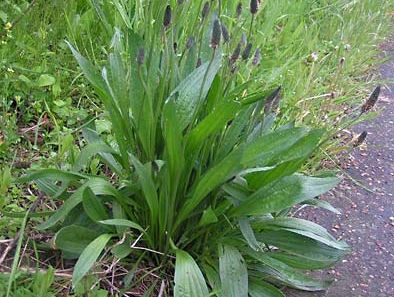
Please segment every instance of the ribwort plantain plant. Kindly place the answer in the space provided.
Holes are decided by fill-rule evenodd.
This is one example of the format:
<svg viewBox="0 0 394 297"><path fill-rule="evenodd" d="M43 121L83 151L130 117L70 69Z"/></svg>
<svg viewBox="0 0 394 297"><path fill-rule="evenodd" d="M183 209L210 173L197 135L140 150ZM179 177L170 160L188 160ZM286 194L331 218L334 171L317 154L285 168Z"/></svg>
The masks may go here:
<svg viewBox="0 0 394 297"><path fill-rule="evenodd" d="M330 283L305 276L301 271L326 268L337 262L349 249L346 243L337 240L318 224L291 216L293 208L300 204L318 206L336 211L331 205L315 198L336 186L337 177L311 177L297 172L319 145L324 131L286 125L275 126L275 114L280 87L273 85L263 89L254 76L260 64L260 49L253 48L254 20L259 14L257 1L251 1L249 15L241 14L239 5L230 1L172 1L168 4L160 1L148 1L142 6L135 5L132 16L125 13L121 17L127 21L127 29L114 31L107 62L100 72L69 43L70 49L103 105L105 115L112 124L113 141L108 141L90 124L82 130L86 144L71 170L45 169L35 171L21 178L20 182L35 181L40 189L54 199L63 201L62 206L37 228L55 231L54 244L66 258L78 258L73 272L73 285L78 284L94 265L106 248L117 258L139 258L155 264L163 277L173 274L174 288L169 290L169 295L198 297L215 296L241 297L252 296L284 296L279 287L286 286L309 291L324 290ZM99 176L90 174L88 163L93 156L99 156L105 171ZM228 36L222 36L224 27L228 32Z"/></svg>

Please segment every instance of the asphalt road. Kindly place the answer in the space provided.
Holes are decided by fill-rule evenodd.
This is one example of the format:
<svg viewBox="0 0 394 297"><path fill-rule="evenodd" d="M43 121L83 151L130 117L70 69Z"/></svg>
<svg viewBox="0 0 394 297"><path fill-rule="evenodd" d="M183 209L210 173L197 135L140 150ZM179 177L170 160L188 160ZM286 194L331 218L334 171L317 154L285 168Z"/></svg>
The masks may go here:
<svg viewBox="0 0 394 297"><path fill-rule="evenodd" d="M333 269L320 273L320 276L336 280L326 292L307 293L294 291L287 292L288 297L383 297L394 296L394 84L385 86L376 108L382 111L378 117L372 121L363 123L353 129L359 133L368 131L365 148L352 151L347 171L353 178L362 182L372 192L357 186L349 180L344 180L342 184L325 198L335 206L341 209L343 214L338 216L325 211L315 210L306 212L301 215L323 225L339 238L342 238L352 246L352 253ZM382 46L383 52L391 60L381 67L381 74L384 79L394 81L394 37L391 41Z"/></svg>

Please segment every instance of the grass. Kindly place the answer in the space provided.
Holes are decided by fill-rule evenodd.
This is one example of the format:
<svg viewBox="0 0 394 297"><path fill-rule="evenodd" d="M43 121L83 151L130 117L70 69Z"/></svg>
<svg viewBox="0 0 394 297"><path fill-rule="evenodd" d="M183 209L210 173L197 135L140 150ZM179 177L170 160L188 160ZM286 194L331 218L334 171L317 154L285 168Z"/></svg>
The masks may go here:
<svg viewBox="0 0 394 297"><path fill-rule="evenodd" d="M126 142L118 131L128 127L127 115L117 122L118 116L107 117L115 110L105 99L107 95L91 81L91 86L83 78L64 40L68 40L78 51L98 68L104 65L109 54L118 55L127 67L127 62L134 62L139 49L130 52L124 49L132 39L119 37L116 33L132 29L139 34L143 32L155 40L154 47L145 46L145 58L142 64L153 63L150 48L162 49L168 60L179 58L171 55L170 46L175 39L181 51L189 36L196 36L196 53L207 63L197 98L205 96L205 84L210 85L209 71L215 64L210 51L202 41L209 40L210 17L203 21L204 26L189 26L188 21L197 23L203 3L189 4L192 18L179 18L179 11L174 11L171 28L164 41L151 33L162 34L160 21L150 28L143 25L151 16L137 5L132 24L129 17L133 1L114 1L115 5L101 5L99 1L86 1L70 0L65 8L60 1L31 1L3 1L0 5L0 14L4 28L1 35L0 59L1 63L0 157L3 161L0 188L2 213L18 212L19 217L1 217L1 235L11 238L22 222L21 214L40 195L35 185L22 190L11 183L10 170L16 177L27 161L32 168L53 167L63 170L74 170L76 162L81 161L80 151L85 152L86 157L85 173L104 176L116 171L111 164L104 166L101 158L85 151L93 150L85 146L87 129L93 125L106 144L117 144L121 152L133 152L137 157L130 160L127 154L115 157L122 169L111 182L121 189L123 180L131 180L141 187L135 199L143 201L143 196L156 195L148 189L153 183L156 189L167 183L169 191L178 183L191 194L206 171L220 159L224 149L217 152L204 142L201 156L195 158L206 163L193 173L194 182L182 182L176 171L185 164L168 154L171 139L179 139L179 134L161 137L161 133L183 125L185 118L161 128L164 110L152 110L153 106L162 106L171 89L189 73L186 55L178 68L172 68L171 63L167 64L168 77L162 79L157 98L162 101L144 107L143 115L152 119L141 118ZM252 58L248 64L239 63L236 74L229 83L230 89L251 81L250 87L259 97L264 97L260 90L271 90L281 85L281 97L274 122L273 129L292 123L317 128L326 128L331 136L348 123L338 120L363 104L378 80L369 71L378 64L378 45L389 32L389 19L386 14L394 7L389 1L324 1L299 1L279 0L264 2L252 24L249 14L249 1L245 1L240 23L234 16L237 3L223 3L221 20L234 37L221 49L230 56L244 32L246 42L261 50L260 67L252 67ZM174 265L196 270L189 255L175 249L187 249L195 242L191 238L183 244L181 234L199 231L183 227L169 237L163 236L166 224L155 218L154 205L148 205L133 222L147 229L150 237L143 246L182 259ZM206 257L197 256L206 242L197 240L191 253L209 280L209 287L213 289L212 278L218 277L216 260L210 259L205 266ZM321 147L325 154L315 153L302 170L311 173L317 171L326 153L334 157L343 147L331 139ZM226 257L251 257L226 244L217 255L223 268ZM155 93L148 69L143 68L134 78L140 81L147 94ZM216 201L209 200L207 209L194 209L193 213L201 213L204 220L215 220L217 209ZM161 160L172 162L168 181L159 175L159 180L150 180L149 176L162 168ZM211 98L209 103L196 117L198 123L218 103ZM190 207L180 210L183 200L179 193L174 211L186 217ZM82 200L93 201L98 192L89 184L93 193L84 192ZM184 218L172 221L174 214L169 213L164 215L176 230ZM120 240L125 229L124 222L113 222ZM114 89L118 91L117 78L113 76L116 69L109 68L110 81ZM143 260L150 259L160 268L163 261L160 257L144 255ZM41 219L33 218L27 228L29 233ZM153 274L147 273L136 282L140 286ZM202 137L210 125L191 134ZM116 240L103 236L98 244L109 241L116 245ZM112 153L111 149L102 145L100 153ZM87 214L94 222L97 217L85 208ZM163 13L163 7L158 6L152 13ZM60 205L56 201L47 205L52 209ZM216 254L216 248L208 245L211 250L207 255ZM225 92L220 81L216 92ZM74 179L73 187L81 185L81 180ZM223 67L220 74L223 79L228 70ZM133 167L139 168L136 175L128 170ZM50 248L44 244L39 249L46 252ZM199 147L199 143L191 142L192 147ZM39 211L45 211L46 205L41 205ZM187 222L190 227L200 222ZM79 137L83 129L85 140ZM67 239L67 229L61 235ZM127 219L133 219L130 211ZM171 273L168 267L162 271ZM211 88L208 98L213 97ZM78 207L76 213L84 210ZM33 250L29 243L26 248ZM187 132L194 131L190 126Z"/></svg>

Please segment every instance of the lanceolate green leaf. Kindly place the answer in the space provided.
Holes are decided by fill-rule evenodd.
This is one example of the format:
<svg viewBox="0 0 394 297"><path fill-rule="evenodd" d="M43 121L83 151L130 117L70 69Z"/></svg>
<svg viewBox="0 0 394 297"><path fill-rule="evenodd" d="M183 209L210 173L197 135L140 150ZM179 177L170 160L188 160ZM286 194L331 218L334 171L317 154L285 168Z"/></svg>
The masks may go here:
<svg viewBox="0 0 394 297"><path fill-rule="evenodd" d="M218 106L191 131L188 138L187 152L192 153L210 136L219 131L225 127L227 122L233 119L236 114L242 107L240 103L233 101L228 101L230 102L225 102L221 105Z"/></svg>
<svg viewBox="0 0 394 297"><path fill-rule="evenodd" d="M300 256L298 255L291 254L284 252L276 252L274 253L270 256L294 268L304 270L313 270L324 269L329 267L333 265L337 262L339 258L338 258L334 260L318 260L313 258Z"/></svg>
<svg viewBox="0 0 394 297"><path fill-rule="evenodd" d="M283 229L297 234L313 239L322 243L328 246L341 250L349 250L349 249L348 245L342 242L339 242L335 240L322 237L312 232L302 230L294 229Z"/></svg>
<svg viewBox="0 0 394 297"><path fill-rule="evenodd" d="M276 157L273 161L279 163L286 162L292 160L303 159L309 157L316 148L317 148L321 138L323 135L324 130L320 129L316 129L315 130L311 130L308 134L298 140L295 144L291 146L291 148L285 151Z"/></svg>
<svg viewBox="0 0 394 297"><path fill-rule="evenodd" d="M102 234L93 241L84 249L75 265L73 274L72 279L74 288L82 279L88 272L93 266L104 249L108 242L112 236L111 234Z"/></svg>
<svg viewBox="0 0 394 297"><path fill-rule="evenodd" d="M104 220L99 222L105 225L118 226L128 227L134 229L136 229L142 232L146 232L145 231L140 225L129 220L121 219L107 219L109 220Z"/></svg>
<svg viewBox="0 0 394 297"><path fill-rule="evenodd" d="M86 187L89 187L95 195L106 195L114 197L116 201L122 205L122 206L131 205L137 206L137 204L131 199L124 196L107 181L101 178L91 178L87 182L78 188L70 197L66 199L63 205L46 221L41 224L36 228L42 229L46 229L52 227L57 223L65 218L72 209L82 202L83 198L83 193ZM132 215L130 212L127 214Z"/></svg>
<svg viewBox="0 0 394 297"><path fill-rule="evenodd" d="M49 219L38 226L36 227L40 230L48 229L48 228L52 227L61 220L65 218L70 211L80 203L82 202L82 196L84 191L86 187L86 184L77 189L64 203Z"/></svg>
<svg viewBox="0 0 394 297"><path fill-rule="evenodd" d="M56 195L56 193L58 193L60 187L55 184L55 183L56 182L46 178L41 178L43 179L36 179L35 182L38 188L46 194L51 197Z"/></svg>
<svg viewBox="0 0 394 297"><path fill-rule="evenodd" d="M192 257L186 252L181 250L177 250L176 253L175 276L175 280L174 297L184 297L188 296L193 297L205 297L209 296L209 291L202 273L198 266Z"/></svg>
<svg viewBox="0 0 394 297"><path fill-rule="evenodd" d="M253 106L243 110L239 112L227 129L220 146L218 153L219 158L221 159L227 155L233 148L238 142L242 133L247 125L249 119L253 111Z"/></svg>
<svg viewBox="0 0 394 297"><path fill-rule="evenodd" d="M308 269L313 269L317 267L322 268L327 267L336 262L348 252L347 250L333 248L310 238L285 230L265 230L259 232L256 236L258 240L266 244L277 247L280 251L284 251L292 255L300 257L304 259L304 264L307 265L312 264Z"/></svg>
<svg viewBox="0 0 394 297"><path fill-rule="evenodd" d="M309 205L322 208L330 211L336 214L340 215L341 213L341 211L333 206L328 202L324 200L318 199L311 199L303 202L302 204L307 205Z"/></svg>
<svg viewBox="0 0 394 297"><path fill-rule="evenodd" d="M221 53L217 53L211 64L208 61L196 69L172 91L167 101L174 101L178 120L178 123L181 130L188 126L195 115L198 107L203 99L205 98L212 83L221 65Z"/></svg>
<svg viewBox="0 0 394 297"><path fill-rule="evenodd" d="M83 197L83 207L86 213L92 220L97 222L98 221L108 219L108 213L104 206L100 200L100 198L95 195L89 187L88 187L84 190Z"/></svg>
<svg viewBox="0 0 394 297"><path fill-rule="evenodd" d="M248 297L248 273L246 264L244 259L238 250L234 247L227 245L223 245L225 246L219 247L219 266L222 292L221 296L232 297Z"/></svg>
<svg viewBox="0 0 394 297"><path fill-rule="evenodd" d="M77 172L84 168L88 163L92 157L98 154L109 154L116 155L116 153L114 149L103 143L91 143L82 149L82 150L80 154L73 167L73 171Z"/></svg>
<svg viewBox="0 0 394 297"><path fill-rule="evenodd" d="M76 225L71 225L63 228L56 234L55 239L55 246L63 251L79 255L89 244L91 242L100 235L100 234L88 228L82 226Z"/></svg>
<svg viewBox="0 0 394 297"><path fill-rule="evenodd" d="M259 252L255 252L250 250L246 252L254 259L260 262L264 266L260 266L256 265L255 268L257 271L261 270L261 272L267 273L278 280L286 284L294 287L300 289L308 291L318 291L323 290L327 288L330 282L326 281L319 281L309 277L301 273L295 269L280 261L269 256L265 253ZM263 267L265 266L269 269Z"/></svg>
<svg viewBox="0 0 394 297"><path fill-rule="evenodd" d="M109 153L101 151L98 153L108 166L115 172L120 175L121 175L123 170L120 164L114 157L110 151ZM89 143L93 145L98 144L99 147L103 145L104 146L108 146L100 137L100 135L93 129L89 127L88 128L82 129L82 132L84 137Z"/></svg>
<svg viewBox="0 0 394 297"><path fill-rule="evenodd" d="M277 212L322 194L336 186L338 182L338 178L323 178L309 177L298 174L283 178L280 181L272 183L260 189L253 194L245 201L241 202L240 206L236 208L232 211L232 215L259 215Z"/></svg>
<svg viewBox="0 0 394 297"><path fill-rule="evenodd" d="M245 168L270 165L269 163L274 160L278 158L280 155L291 147L304 136L306 135L307 131L303 128L290 128L283 130L275 131L268 134L264 135L258 137L248 144L242 159L242 163Z"/></svg>
<svg viewBox="0 0 394 297"><path fill-rule="evenodd" d="M247 242L251 248L257 251L261 250L261 245L257 240L255 236L254 231L251 226L249 221L247 218L243 218L239 220L239 226L242 234Z"/></svg>
<svg viewBox="0 0 394 297"><path fill-rule="evenodd" d="M326 229L319 225L315 223L303 219L295 218L279 218L281 217L270 220L262 220L254 226L260 229L276 230L279 229L287 230L310 238L321 242L327 245L336 248L345 250L349 248L345 243L337 241Z"/></svg>
<svg viewBox="0 0 394 297"><path fill-rule="evenodd" d="M274 286L260 279L251 279L249 283L249 296L252 297L285 297L285 295L278 289Z"/></svg>
<svg viewBox="0 0 394 297"><path fill-rule="evenodd" d="M246 176L249 186L255 189L257 189L283 177L288 176L299 170L306 160L318 146L322 134L322 130L311 130L308 134L301 138L286 150L281 152L280 154L273 157L270 162L274 162L278 165L261 171L256 171Z"/></svg>
<svg viewBox="0 0 394 297"><path fill-rule="evenodd" d="M242 147L238 148L230 154L224 159L216 165L214 166L201 178L196 187L191 198L187 201L179 213L177 223L181 223L206 196L213 190L218 187L222 184L227 180L235 175L240 169L240 158L242 155L243 151Z"/></svg>
<svg viewBox="0 0 394 297"><path fill-rule="evenodd" d="M25 183L40 179L46 179L65 182L76 181L87 178L87 176L85 175L74 172L70 172L57 169L43 169L41 170L35 171L24 176L23 176L16 181L19 183Z"/></svg>
<svg viewBox="0 0 394 297"><path fill-rule="evenodd" d="M182 132L179 128L176 119L175 108L173 103L169 102L166 106L164 112L164 133L166 148L166 155L168 159L169 174L170 188L171 193L170 196L171 202L168 207L172 208L173 210L176 191L178 187L180 177L182 173L184 165L185 160L184 153L184 145Z"/></svg>
<svg viewBox="0 0 394 297"><path fill-rule="evenodd" d="M137 175L138 175L145 198L150 211L150 215L152 227L154 228L153 224L156 224L156 220L158 217L158 198L154 182L152 181L151 171L140 162L137 158L132 155L129 155L135 168Z"/></svg>
<svg viewBox="0 0 394 297"><path fill-rule="evenodd" d="M74 56L82 70L84 74L87 78L101 95L105 95L105 85L102 79L99 74L99 71L85 58L68 42L66 41L67 44L71 50Z"/></svg>
<svg viewBox="0 0 394 297"><path fill-rule="evenodd" d="M200 220L199 222L199 226L203 226L218 222L218 219L215 213L210 206L208 209L204 210Z"/></svg>
<svg viewBox="0 0 394 297"><path fill-rule="evenodd" d="M301 166L305 163L305 158L300 159L295 159L287 162L281 163L274 167L264 167L259 170L254 171L249 174L245 175L245 179L246 179L250 188L256 190L270 183L280 179L283 177L288 176L299 170Z"/></svg>

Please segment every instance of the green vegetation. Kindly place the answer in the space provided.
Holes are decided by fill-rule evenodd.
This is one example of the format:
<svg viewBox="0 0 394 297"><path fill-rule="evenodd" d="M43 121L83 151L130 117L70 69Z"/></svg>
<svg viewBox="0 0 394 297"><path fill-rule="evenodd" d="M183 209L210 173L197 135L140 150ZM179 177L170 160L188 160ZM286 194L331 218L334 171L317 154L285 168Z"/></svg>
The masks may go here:
<svg viewBox="0 0 394 297"><path fill-rule="evenodd" d="M364 101L376 81L368 72L377 62L377 45L388 32L390 1L299 0L242 1L242 6L236 1L129 1L69 0L66 5L61 1L5 1L0 4L0 17L4 27L0 35L1 78L0 141L0 180L1 236L11 238L22 225L13 263L5 266L14 268L0 280L0 285L9 296L51 296L59 294L102 296L125 293L143 296L284 296L280 289L286 286L309 291L324 290L331 281L311 278L301 271L331 267L350 250L317 224L292 216L299 205L313 205L337 212L329 203L315 198L338 184L335 175L322 169L321 160L327 155L333 157L344 148L331 137L346 127L372 116L370 108L379 94L379 88L365 105ZM55 276L52 267L42 274L38 270L52 266L53 262L38 263L46 254L55 256L58 267L73 266L72 277ZM19 258L35 273L32 278L18 270ZM24 167L31 167L27 174L12 181ZM40 236L49 236L51 241L39 240Z"/></svg>

